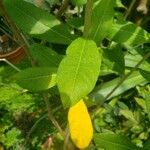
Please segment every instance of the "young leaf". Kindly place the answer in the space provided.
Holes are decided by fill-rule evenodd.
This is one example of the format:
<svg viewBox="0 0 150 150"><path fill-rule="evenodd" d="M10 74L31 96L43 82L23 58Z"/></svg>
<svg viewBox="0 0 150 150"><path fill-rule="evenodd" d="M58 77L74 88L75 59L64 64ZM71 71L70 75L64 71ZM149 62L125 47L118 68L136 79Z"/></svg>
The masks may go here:
<svg viewBox="0 0 150 150"><path fill-rule="evenodd" d="M43 91L48 89L54 86L55 86L56 82L56 70L57 72L56 68L52 68L40 67L42 68L38 67L40 68L29 68L25 70L22 71L15 76L18 84L22 87L29 90L29 91L34 92Z"/></svg>
<svg viewBox="0 0 150 150"><path fill-rule="evenodd" d="M59 91L60 91L61 97L64 107L70 107L68 106L73 105L76 103L90 92L94 87L96 82L99 75L101 60L101 58L97 47L95 43L91 40L86 40L82 38L79 38L74 41L71 44L68 48L66 54L67 52L67 55L62 61L59 66L57 79Z"/></svg>
<svg viewBox="0 0 150 150"><path fill-rule="evenodd" d="M140 70L141 75L148 81L150 82L150 71Z"/></svg>
<svg viewBox="0 0 150 150"><path fill-rule="evenodd" d="M142 44L148 42L150 42L150 34L146 31L140 27L130 22L117 22L115 23L114 23L110 33L109 36L109 38L113 40L118 43L124 43L128 45L137 45Z"/></svg>
<svg viewBox="0 0 150 150"><path fill-rule="evenodd" d="M100 134L95 134L94 137L94 142L95 142L97 147L99 148L103 148L107 150L138 150L138 148L132 143L131 142L127 137L121 135L106 133L98 133Z"/></svg>
<svg viewBox="0 0 150 150"><path fill-rule="evenodd" d="M15 22L24 32L29 34L40 39L43 39L54 43L69 44L74 39L73 35L71 35L69 30L67 26L64 24L60 24L60 22L52 15L51 15L47 12L35 6L34 5L23 0L14 0L12 1L8 0L4 0L4 5L7 11L10 16Z"/></svg>
<svg viewBox="0 0 150 150"><path fill-rule="evenodd" d="M37 63L40 66L54 67L58 67L59 64L63 57L62 56L58 54L54 51L48 47L42 46L44 45L37 44L33 44L32 46L31 44L30 51L30 52L33 58Z"/></svg>
<svg viewBox="0 0 150 150"><path fill-rule="evenodd" d="M90 38L91 37L98 45L108 33L108 30L111 29L112 23L113 21L114 11L113 9L115 2L114 0L103 0L95 2L94 9L93 7L92 20L92 25Z"/></svg>

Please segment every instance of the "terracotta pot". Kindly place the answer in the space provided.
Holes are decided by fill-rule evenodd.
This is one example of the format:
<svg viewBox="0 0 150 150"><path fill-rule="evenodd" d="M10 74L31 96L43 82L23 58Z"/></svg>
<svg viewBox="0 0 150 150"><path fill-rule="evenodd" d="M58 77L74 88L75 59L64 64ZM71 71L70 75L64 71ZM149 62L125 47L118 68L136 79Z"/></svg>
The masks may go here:
<svg viewBox="0 0 150 150"><path fill-rule="evenodd" d="M4 58L13 63L18 63L24 56L25 58L26 53L25 55L25 51L23 47L18 47L18 48L10 52L6 53L0 53L0 59Z"/></svg>
<svg viewBox="0 0 150 150"><path fill-rule="evenodd" d="M19 47L17 48L13 50L13 49L9 52L4 52L6 53L0 52L0 59L6 58L4 59L6 59L12 63L18 63L24 56L25 58L26 53L25 55L25 51L23 47ZM0 37L0 41L1 43L5 43L9 42L10 39L9 38L7 35L3 35L1 36Z"/></svg>

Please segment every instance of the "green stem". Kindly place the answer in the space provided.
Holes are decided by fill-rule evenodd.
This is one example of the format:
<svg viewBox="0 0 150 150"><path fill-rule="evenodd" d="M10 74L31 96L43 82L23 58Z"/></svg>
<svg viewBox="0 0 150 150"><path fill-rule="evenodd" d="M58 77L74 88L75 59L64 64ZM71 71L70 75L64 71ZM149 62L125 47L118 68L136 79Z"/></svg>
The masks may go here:
<svg viewBox="0 0 150 150"><path fill-rule="evenodd" d="M92 21L92 12L93 4L93 0L88 0L86 5L85 12L85 16L84 27L84 31L83 36L84 38L88 38L90 33Z"/></svg>
<svg viewBox="0 0 150 150"><path fill-rule="evenodd" d="M22 71L10 62L4 58L0 58L0 61L2 61L6 63L18 72Z"/></svg>
<svg viewBox="0 0 150 150"><path fill-rule="evenodd" d="M133 7L134 7L134 3L135 4L137 0L132 0L132 1L128 9L126 15L125 13L124 19L126 20L131 12Z"/></svg>
<svg viewBox="0 0 150 150"><path fill-rule="evenodd" d="M49 97L48 97L47 93L43 93L43 97L47 108L48 113L48 117L49 119L53 124L62 136L64 138L65 138L64 133L59 124L53 115L52 111L51 110L51 106L49 101Z"/></svg>

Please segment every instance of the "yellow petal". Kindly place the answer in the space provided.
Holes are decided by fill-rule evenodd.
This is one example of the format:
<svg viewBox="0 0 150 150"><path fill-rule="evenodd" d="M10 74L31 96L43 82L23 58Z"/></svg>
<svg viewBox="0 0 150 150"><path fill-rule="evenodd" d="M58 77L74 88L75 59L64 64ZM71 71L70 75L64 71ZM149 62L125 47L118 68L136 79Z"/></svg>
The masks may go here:
<svg viewBox="0 0 150 150"><path fill-rule="evenodd" d="M68 119L70 132L71 138L73 142L78 148L83 149L87 147L91 141L91 140L93 136L93 129L92 124L89 113L88 112L87 108L83 100L80 100L80 101L69 109L68 115Z"/></svg>

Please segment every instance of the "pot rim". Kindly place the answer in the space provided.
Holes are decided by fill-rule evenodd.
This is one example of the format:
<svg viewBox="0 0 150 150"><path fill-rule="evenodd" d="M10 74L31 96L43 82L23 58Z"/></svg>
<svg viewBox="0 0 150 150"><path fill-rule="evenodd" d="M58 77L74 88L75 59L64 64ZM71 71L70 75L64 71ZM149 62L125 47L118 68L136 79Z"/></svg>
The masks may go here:
<svg viewBox="0 0 150 150"><path fill-rule="evenodd" d="M14 50L10 52L6 53L0 53L0 58L3 58L8 57L15 54L19 51L23 49L23 48L24 47L20 46L18 47Z"/></svg>

